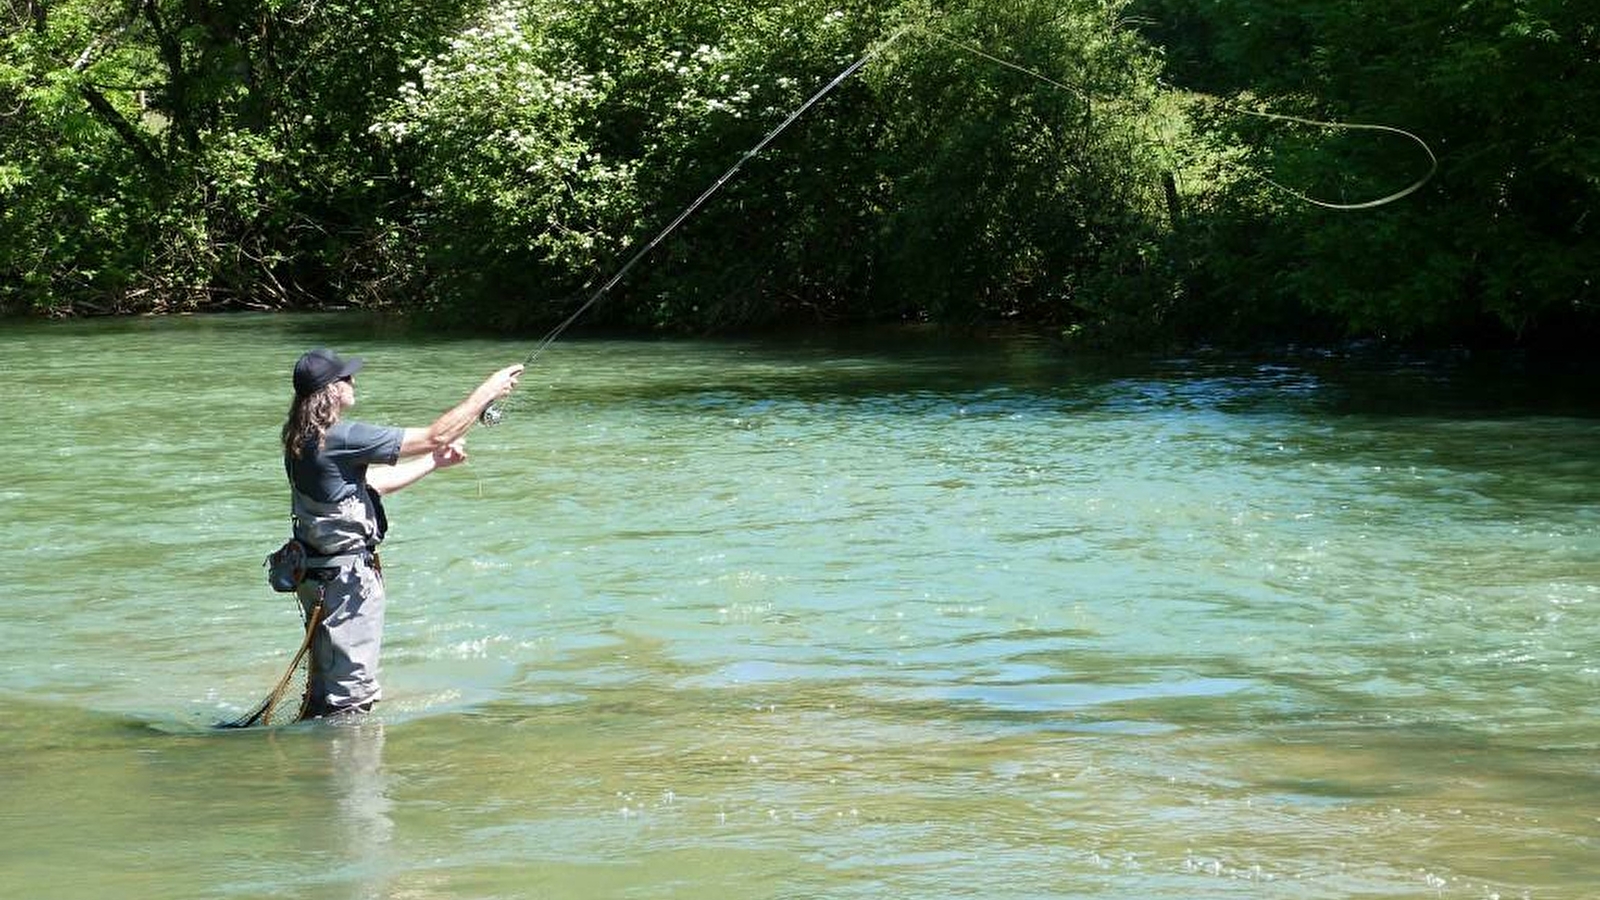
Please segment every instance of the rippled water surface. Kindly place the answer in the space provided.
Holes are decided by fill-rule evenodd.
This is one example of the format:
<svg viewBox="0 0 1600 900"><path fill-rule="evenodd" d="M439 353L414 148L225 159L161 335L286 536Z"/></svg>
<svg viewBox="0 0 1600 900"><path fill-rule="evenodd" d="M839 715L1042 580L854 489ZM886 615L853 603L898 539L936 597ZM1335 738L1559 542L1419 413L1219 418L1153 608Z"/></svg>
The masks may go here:
<svg viewBox="0 0 1600 900"><path fill-rule="evenodd" d="M261 696L298 643L296 611L261 580L260 558L286 534L287 497L275 442L295 356L315 344L365 356L358 418L421 426L529 343L424 339L349 317L241 317L9 326L0 332L0 417L15 437L0 490L0 810L0 895L19 898L378 897L1592 898L1600 895L1600 453L1592 371L1536 376L1515 365L1358 361L1342 354L1106 360L1068 356L1044 342L867 335L785 342L563 340L539 360L498 428L473 432L470 465L431 478L391 499L384 705L361 723L233 732L207 730Z"/></svg>

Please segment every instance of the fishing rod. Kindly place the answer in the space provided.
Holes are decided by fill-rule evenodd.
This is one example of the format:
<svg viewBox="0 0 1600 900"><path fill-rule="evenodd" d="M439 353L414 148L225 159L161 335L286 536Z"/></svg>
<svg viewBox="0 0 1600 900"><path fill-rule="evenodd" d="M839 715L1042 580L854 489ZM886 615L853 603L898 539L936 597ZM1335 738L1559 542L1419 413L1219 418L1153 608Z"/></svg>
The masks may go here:
<svg viewBox="0 0 1600 900"><path fill-rule="evenodd" d="M570 326L609 292L636 265L740 171L746 162L755 157L804 113L904 34L911 26L906 24L842 71L801 105L750 149L647 243L633 255L579 307L547 333L523 362L526 369ZM479 421L486 426L498 424L504 416L503 406L491 403L480 412Z"/></svg>

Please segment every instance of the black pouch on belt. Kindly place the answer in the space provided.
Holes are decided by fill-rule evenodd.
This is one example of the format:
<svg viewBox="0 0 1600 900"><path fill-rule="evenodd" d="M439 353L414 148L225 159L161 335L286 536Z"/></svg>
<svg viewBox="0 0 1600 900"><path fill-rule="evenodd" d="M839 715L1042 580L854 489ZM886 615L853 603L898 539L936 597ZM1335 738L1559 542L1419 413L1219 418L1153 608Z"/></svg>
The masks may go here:
<svg viewBox="0 0 1600 900"><path fill-rule="evenodd" d="M276 592L294 592L306 576L308 555L304 544L296 539L291 538L277 550L267 556L263 564L266 569L267 582Z"/></svg>

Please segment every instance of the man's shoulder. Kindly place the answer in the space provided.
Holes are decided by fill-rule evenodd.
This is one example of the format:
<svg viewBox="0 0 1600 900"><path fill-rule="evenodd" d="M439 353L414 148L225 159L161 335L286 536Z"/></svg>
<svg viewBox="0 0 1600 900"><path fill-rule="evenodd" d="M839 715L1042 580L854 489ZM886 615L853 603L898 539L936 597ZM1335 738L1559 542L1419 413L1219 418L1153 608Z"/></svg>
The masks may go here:
<svg viewBox="0 0 1600 900"><path fill-rule="evenodd" d="M348 445L356 445L380 442L396 434L403 433L403 429L397 426L379 425L355 420L340 420L328 428L325 436L329 440Z"/></svg>

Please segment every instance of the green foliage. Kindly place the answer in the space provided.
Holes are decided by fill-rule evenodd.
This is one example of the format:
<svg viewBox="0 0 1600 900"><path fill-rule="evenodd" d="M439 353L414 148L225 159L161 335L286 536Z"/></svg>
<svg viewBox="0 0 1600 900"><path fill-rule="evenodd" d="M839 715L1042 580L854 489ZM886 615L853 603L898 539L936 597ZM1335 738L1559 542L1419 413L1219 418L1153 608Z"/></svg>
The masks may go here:
<svg viewBox="0 0 1600 900"><path fill-rule="evenodd" d="M1285 5L1248 0L1148 0L1138 5L1153 37L1166 46L1172 77L1189 86L1233 97L1236 108L1271 97L1270 109L1318 118L1397 125L1423 136L1440 157L1440 172L1422 192L1381 210L1329 214L1276 193L1259 178L1233 181L1200 200L1213 211L1186 235L1196 262L1193 300L1248 330L1304 331L1293 311L1358 335L1441 340L1592 334L1600 323L1596 277L1600 246L1593 215L1600 198L1600 124L1576 112L1600 102L1600 44L1595 23L1561 0L1423 0ZM1425 171L1426 161L1412 144L1362 133L1268 122L1214 107L1203 114L1222 143L1250 150L1246 165L1265 177L1332 201L1379 196Z"/></svg>
<svg viewBox="0 0 1600 900"><path fill-rule="evenodd" d="M0 13L0 311L70 312L389 303L480 327L545 327L571 313L737 162L740 170L621 280L591 319L634 327L699 330L831 321L1030 322L1086 339L1146 343L1168 337L1370 335L1442 339L1593 333L1600 317L1595 284L1600 125L1580 114L1600 99L1600 27L1559 0L1323 0L1287 5L1256 0L459 0L269 0L265 2L16 0ZM1249 110L1406 127L1439 153L1440 171L1423 191L1374 211L1325 211L1268 183L1336 202L1378 197L1419 176L1428 160L1395 136L1260 118ZM746 154L841 72L868 53L877 54L752 158Z"/></svg>
<svg viewBox="0 0 1600 900"><path fill-rule="evenodd" d="M416 286L435 307L449 307L461 316L518 316L517 305L505 305L503 297L571 283L571 273L590 264L595 254L615 241L607 228L629 220L630 165L597 152L593 126L614 82L608 73L591 74L553 48L536 11L507 6L490 10L478 23L457 35L443 52L418 64L415 79L400 84L395 102L368 129L404 162L406 186L415 193L406 222L421 237L413 246L415 271L444 273Z"/></svg>
<svg viewBox="0 0 1600 900"><path fill-rule="evenodd" d="M1121 333L1157 329L1164 316L1172 272L1159 258L1165 214L1161 191L1162 159L1153 60L1132 33L1117 27L1113 9L1095 5L1013 4L997 9L991 4L973 3L947 9L918 43L908 45L884 76L879 93L895 99L885 126L889 215L881 222L886 284L893 295L927 305L920 313L944 320L1022 319Z"/></svg>
<svg viewBox="0 0 1600 900"><path fill-rule="evenodd" d="M385 119L373 127L407 155L417 190L426 199L413 219L421 235L419 269L433 276L422 289L435 305L460 316L520 324L549 321L564 312L655 234L746 150L878 35L872 18L849 18L825 4L600 2L581 6L531 0L498 5L420 69L420 83L407 85ZM675 233L619 292L628 298L597 310L598 315L649 327L746 322L771 316L785 294L804 304L849 276L848 254L818 256L825 243L848 241L860 232L830 227L857 215L850 198L830 199L829 191L852 173L830 167L849 160L849 146L860 127L834 104L800 126ZM807 201L824 202L832 215L819 217Z"/></svg>
<svg viewBox="0 0 1600 900"><path fill-rule="evenodd" d="M1157 258L1163 212L1158 168L1148 140L1155 70L1144 47L1097 4L975 3L935 11L916 4L787 2L679 3L614 0L576 6L545 0L499 4L441 54L426 61L375 130L392 140L426 202L414 221L423 238L414 270L431 275L424 289L435 307L474 320L519 325L553 321L568 310L851 62L898 35L870 67L809 109L666 240L595 315L635 325L701 329L780 322L901 318L966 321L1014 317L1061 322L1114 318L1154 321L1167 272ZM1053 71L1060 87L985 60L962 43Z"/></svg>
<svg viewBox="0 0 1600 900"><path fill-rule="evenodd" d="M452 0L409 0L377 8L357 3L199 4L160 0L131 5L92 0L65 0L51 5L10 6L15 26L0 33L0 101L10 113L0 125L0 224L0 311L39 307L54 312L277 306L357 293L364 284L380 282L387 262L369 249L369 236L396 193L365 127L400 79L400 60L434 50L465 12Z"/></svg>

